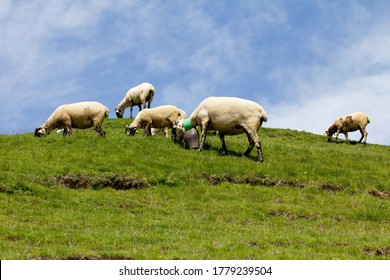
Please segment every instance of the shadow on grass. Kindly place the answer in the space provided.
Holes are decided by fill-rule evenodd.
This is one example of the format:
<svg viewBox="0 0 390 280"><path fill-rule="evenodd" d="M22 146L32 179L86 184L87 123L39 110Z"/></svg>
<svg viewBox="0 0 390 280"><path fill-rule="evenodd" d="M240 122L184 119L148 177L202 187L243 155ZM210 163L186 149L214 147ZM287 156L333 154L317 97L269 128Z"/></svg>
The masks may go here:
<svg viewBox="0 0 390 280"><path fill-rule="evenodd" d="M346 142L346 140L340 140L339 138L337 142L334 141L336 140L332 140L331 143L334 144L343 144L356 145L360 144L364 147L366 145L358 142L359 141L353 140L349 140L349 143Z"/></svg>
<svg viewBox="0 0 390 280"><path fill-rule="evenodd" d="M218 153L222 156L230 156L241 157L245 157L253 161L257 162L258 159L257 156L250 155L246 156L244 154L245 150L241 153L234 151L228 149L228 152L225 154L222 153L222 149L219 147L210 146L209 144L205 144L204 146L204 150L207 151L213 151ZM256 150L256 148L253 149Z"/></svg>

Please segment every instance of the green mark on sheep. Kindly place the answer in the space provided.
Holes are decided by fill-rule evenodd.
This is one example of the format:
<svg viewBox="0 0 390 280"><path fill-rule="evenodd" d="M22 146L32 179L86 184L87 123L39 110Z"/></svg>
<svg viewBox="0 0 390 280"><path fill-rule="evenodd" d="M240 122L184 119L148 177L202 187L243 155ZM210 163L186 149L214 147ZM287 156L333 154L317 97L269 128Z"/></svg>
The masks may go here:
<svg viewBox="0 0 390 280"><path fill-rule="evenodd" d="M192 124L191 126L190 118L188 118L183 121L183 126L185 130L186 131L192 129Z"/></svg>

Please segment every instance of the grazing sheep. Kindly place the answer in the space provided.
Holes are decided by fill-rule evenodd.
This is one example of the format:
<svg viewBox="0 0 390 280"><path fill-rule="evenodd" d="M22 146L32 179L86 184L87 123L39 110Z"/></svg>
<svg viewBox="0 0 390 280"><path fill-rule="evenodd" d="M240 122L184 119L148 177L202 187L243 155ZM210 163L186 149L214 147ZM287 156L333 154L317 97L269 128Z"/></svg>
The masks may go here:
<svg viewBox="0 0 390 280"><path fill-rule="evenodd" d="M109 117L109 109L105 106L98 102L78 102L80 103L67 104L59 106L50 116L45 123L35 129L34 137L44 137L54 129L63 129L63 137L65 137L68 133L71 138L72 134L72 128L83 129L94 127L97 136L105 136L105 131L101 128L104 118Z"/></svg>
<svg viewBox="0 0 390 280"><path fill-rule="evenodd" d="M366 130L366 126L371 122L368 117L365 113L361 112L357 112L344 116L342 116L336 119L333 125L332 124L326 132L328 138L328 142L331 142L332 137L335 132L336 136L335 142L337 143L338 136L340 132L344 134L347 143L349 144L348 132L353 132L359 130L361 134L361 137L358 143L359 143L364 139L363 144L366 144L367 136L368 134Z"/></svg>
<svg viewBox="0 0 390 280"><path fill-rule="evenodd" d="M133 106L137 105L140 111L146 108L146 102L148 102L148 107L149 109L155 93L155 90L152 84L148 83L143 83L135 87L129 89L124 98L118 105L115 109L116 114L118 118L123 118L124 110L128 107L130 107L130 118L133 118L132 112L133 110ZM141 105L144 107L141 109Z"/></svg>
<svg viewBox="0 0 390 280"><path fill-rule="evenodd" d="M260 105L255 102L239 98L231 97L209 97L201 102L188 119L177 122L175 126L177 134L176 137L181 138L183 133L193 127L200 126L202 130L201 141L199 147L199 151L203 150L208 130L214 130L218 131L222 144L222 153L226 154L227 150L224 138L225 135L233 135L246 133L250 145L243 155L248 156L254 146L256 146L258 155L258 162L262 162L263 158L261 144L260 140L257 134L258 129L261 127L262 123L267 121L268 117L265 111Z"/></svg>
<svg viewBox="0 0 390 280"><path fill-rule="evenodd" d="M144 128L144 135L151 136L151 128L156 128L161 129L168 128L172 128L175 121L186 118L186 115L184 111L172 105L164 105L149 109L145 109L139 112L136 117L130 125L126 125L126 133L130 136L134 136L138 128Z"/></svg>

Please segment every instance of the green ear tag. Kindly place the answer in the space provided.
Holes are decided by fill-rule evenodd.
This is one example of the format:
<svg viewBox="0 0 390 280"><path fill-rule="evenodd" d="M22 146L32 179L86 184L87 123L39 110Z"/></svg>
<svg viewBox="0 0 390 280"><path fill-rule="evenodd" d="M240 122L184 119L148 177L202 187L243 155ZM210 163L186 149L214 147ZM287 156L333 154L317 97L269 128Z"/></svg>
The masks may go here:
<svg viewBox="0 0 390 280"><path fill-rule="evenodd" d="M183 122L183 126L185 130L186 131L191 129L192 127L191 123L189 118L185 119Z"/></svg>

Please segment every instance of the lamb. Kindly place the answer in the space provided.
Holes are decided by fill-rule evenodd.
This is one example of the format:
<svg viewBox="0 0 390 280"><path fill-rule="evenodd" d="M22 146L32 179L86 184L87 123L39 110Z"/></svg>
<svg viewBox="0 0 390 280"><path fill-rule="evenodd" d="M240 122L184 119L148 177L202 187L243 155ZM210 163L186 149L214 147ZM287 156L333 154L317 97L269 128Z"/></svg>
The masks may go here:
<svg viewBox="0 0 390 280"><path fill-rule="evenodd" d="M63 129L63 137L66 137L67 133L71 138L72 134L72 128L83 129L94 127L97 136L105 136L105 132L102 128L103 119L109 116L109 108L98 102L78 102L80 103L67 104L59 106L50 116L45 123L35 129L34 137L46 137L53 129Z"/></svg>
<svg viewBox="0 0 390 280"><path fill-rule="evenodd" d="M130 118L133 118L132 112L133 110L133 106L137 105L141 112L141 104L145 110L146 106L146 102L148 102L148 107L149 109L151 104L155 93L155 89L153 85L149 83L142 83L135 87L129 89L124 98L118 105L115 109L116 114L118 118L123 118L124 110L128 107L130 107Z"/></svg>
<svg viewBox="0 0 390 280"><path fill-rule="evenodd" d="M344 116L342 116L336 119L326 132L328 138L328 142L331 142L332 137L335 132L336 136L335 142L337 143L338 136L340 132L344 134L347 143L349 144L348 132L353 132L359 130L361 134L361 139L357 142L360 143L363 139L363 144L366 144L367 136L368 134L366 130L366 126L371 122L368 117L365 113L361 112L357 112Z"/></svg>
<svg viewBox="0 0 390 280"><path fill-rule="evenodd" d="M168 128L172 128L175 121L186 118L186 113L182 110L172 105L164 105L149 109L145 109L139 112L136 117L130 125L126 125L126 129L125 132L130 136L134 136L138 128L144 128L144 135L151 136L151 128L156 128L161 129Z"/></svg>
<svg viewBox="0 0 390 280"><path fill-rule="evenodd" d="M222 145L222 153L226 154L227 150L224 138L225 135L235 135L244 133L248 136L249 148L243 153L247 157L255 145L257 149L258 162L264 162L262 151L261 143L257 133L263 122L267 121L268 117L264 109L257 103L249 100L233 97L208 97L200 103L188 119L177 122L175 125L177 136L180 140L182 134L193 127L200 126L202 131L201 140L199 147L199 151L204 150L204 144L208 130L214 130L218 131Z"/></svg>

